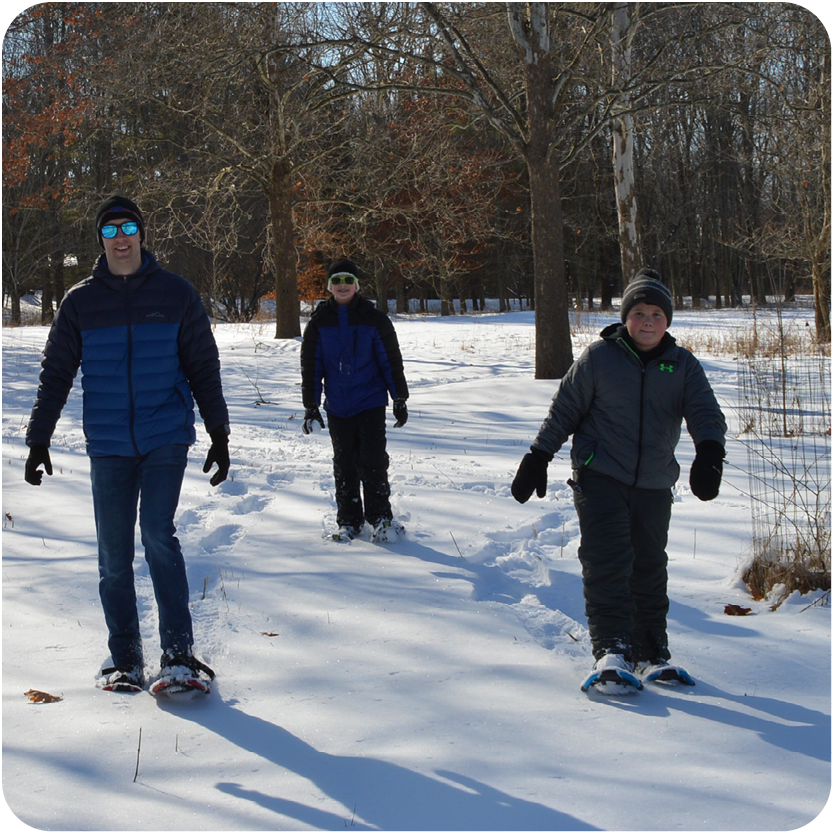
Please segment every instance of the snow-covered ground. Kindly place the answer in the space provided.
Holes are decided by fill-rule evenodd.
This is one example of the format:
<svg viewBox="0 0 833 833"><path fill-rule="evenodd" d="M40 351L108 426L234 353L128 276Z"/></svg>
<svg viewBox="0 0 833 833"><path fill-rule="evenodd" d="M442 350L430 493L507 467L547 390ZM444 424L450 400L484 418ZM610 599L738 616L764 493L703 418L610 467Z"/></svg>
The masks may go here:
<svg viewBox="0 0 833 833"><path fill-rule="evenodd" d="M192 452L178 515L178 533L187 557L198 652L217 672L215 691L204 701L168 705L149 696L108 694L93 687L94 675L106 657L104 626L98 600L93 523L77 384L52 443L53 476L37 489L24 484L25 434L45 328L3 329L2 774L9 829L114 830L445 829L452 830L791 830L818 820L830 791L830 607L811 604L818 596L792 597L776 611L750 599L737 575L749 551L751 520L744 446L730 436L724 488L715 502L698 502L686 484L694 449L685 433L678 454L684 473L677 488L669 547L671 651L699 679L695 688L650 687L627 699L583 694L578 686L591 664L584 614L567 448L553 462L547 496L520 506L509 495L514 472L543 418L557 383L533 380L533 318L529 312L501 315L395 318L412 393L408 425L388 431L394 506L409 535L397 545L339 544L324 537L335 516L329 436L302 436L298 341L276 341L272 323L218 326L224 383L232 415L232 478L214 490L201 470L207 446L203 433ZM747 326L749 312L675 313L673 335ZM700 355L735 432L736 361ZM151 585L139 546L136 573L150 673L159 653ZM575 353L612 317L584 315ZM34 705L23 694L32 688L63 696L61 702ZM745 618L723 614L729 602L752 608Z"/></svg>

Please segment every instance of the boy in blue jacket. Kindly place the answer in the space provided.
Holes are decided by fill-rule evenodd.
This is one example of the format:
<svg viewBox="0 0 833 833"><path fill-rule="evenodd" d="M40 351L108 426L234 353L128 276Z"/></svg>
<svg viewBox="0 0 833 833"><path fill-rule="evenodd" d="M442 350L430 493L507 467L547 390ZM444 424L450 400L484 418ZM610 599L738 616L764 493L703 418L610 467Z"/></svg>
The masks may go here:
<svg viewBox="0 0 833 833"><path fill-rule="evenodd" d="M393 542L404 533L404 529L392 516L388 475L389 458L386 451L385 417L389 394L392 399L396 428L406 424L408 391L401 353L394 328L388 316L359 294L358 268L351 260L342 259L334 262L328 270L328 289L332 296L317 306L304 332L301 351L302 393L304 409L303 433L311 434L316 423L325 428L320 409L322 393L332 442L339 539L352 539L359 535L366 521L371 525L373 540Z"/></svg>
<svg viewBox="0 0 833 833"><path fill-rule="evenodd" d="M113 691L138 691L144 686L144 660L133 574L135 524L138 512L142 540L157 602L162 653L161 672L151 691L188 679L188 688L207 691L214 672L193 656L193 634L185 566L174 523L189 446L196 441L194 399L212 442L203 471L219 466L210 483L218 486L229 474L229 417L221 385L219 355L208 317L194 288L186 280L163 269L151 252L144 248L145 228L141 211L134 201L117 194L98 205L95 230L103 252L90 277L68 290L52 324L44 351L38 389L25 440L30 451L25 470L25 481L38 487L42 482L41 465L51 477L50 441L79 367L82 372L84 433L87 441L98 546L99 590L108 631L112 665L101 670L99 687Z"/></svg>

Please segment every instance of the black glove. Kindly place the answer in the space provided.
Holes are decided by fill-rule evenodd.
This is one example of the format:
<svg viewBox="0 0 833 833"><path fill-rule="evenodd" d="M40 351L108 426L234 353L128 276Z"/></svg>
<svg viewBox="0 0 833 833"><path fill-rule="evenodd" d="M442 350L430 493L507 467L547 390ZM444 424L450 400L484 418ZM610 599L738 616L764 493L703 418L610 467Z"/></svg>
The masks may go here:
<svg viewBox="0 0 833 833"><path fill-rule="evenodd" d="M319 408L317 407L312 407L305 410L304 418L302 428L304 434L308 435L312 433L314 429L313 423L318 422L323 430L326 427Z"/></svg>
<svg viewBox="0 0 833 833"><path fill-rule="evenodd" d="M691 489L694 495L704 502L714 499L719 493L719 487L722 479L723 461L725 450L721 444L712 440L706 440L696 445L696 455L691 467L689 481Z"/></svg>
<svg viewBox="0 0 833 833"><path fill-rule="evenodd" d="M406 401L405 399L398 398L393 401L393 414L396 419L394 426L396 428L404 426L408 419L408 411Z"/></svg>
<svg viewBox="0 0 833 833"><path fill-rule="evenodd" d="M40 444L31 446L28 458L25 467L25 472L24 477L26 482L32 485L39 486L42 482L43 472L37 470L42 464L47 475L52 476L53 472L48 446Z"/></svg>
<svg viewBox="0 0 833 833"><path fill-rule="evenodd" d="M230 466L229 449L229 437L228 426L224 425L212 430L209 435L212 441L203 469L203 473L208 473L214 463L219 467L210 480L210 484L215 487L226 480L228 475Z"/></svg>
<svg viewBox="0 0 833 833"><path fill-rule="evenodd" d="M534 490L539 498L543 498L546 494L547 480L547 469L550 458L543 452L534 448L523 457L511 487L512 496L520 503L524 503L528 501Z"/></svg>

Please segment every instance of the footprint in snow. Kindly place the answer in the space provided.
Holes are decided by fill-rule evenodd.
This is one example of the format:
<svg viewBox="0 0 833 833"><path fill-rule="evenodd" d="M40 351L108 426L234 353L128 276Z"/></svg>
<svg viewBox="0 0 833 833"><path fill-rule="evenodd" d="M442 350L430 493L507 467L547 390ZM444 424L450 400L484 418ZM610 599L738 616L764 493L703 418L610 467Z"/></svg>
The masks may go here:
<svg viewBox="0 0 833 833"><path fill-rule="evenodd" d="M203 538L200 542L200 547L206 552L213 552L217 550L232 547L236 542L244 533L243 527L236 524L227 524L219 527Z"/></svg>
<svg viewBox="0 0 833 833"><path fill-rule="evenodd" d="M177 529L184 530L192 526L200 524L203 522L203 518L199 513L192 509L187 509L182 512L177 520Z"/></svg>
<svg viewBox="0 0 833 833"><path fill-rule="evenodd" d="M217 491L221 494L236 496L245 495L248 490L246 484L241 481L235 480L226 480L218 486Z"/></svg>
<svg viewBox="0 0 833 833"><path fill-rule="evenodd" d="M268 505L269 499L263 496L253 495L248 495L240 500L232 510L232 513L237 515L248 514L261 511Z"/></svg>
<svg viewBox="0 0 833 833"><path fill-rule="evenodd" d="M282 486L291 484L295 478L294 472L290 471L285 471L283 472L273 472L267 475L266 479L269 486L275 488Z"/></svg>

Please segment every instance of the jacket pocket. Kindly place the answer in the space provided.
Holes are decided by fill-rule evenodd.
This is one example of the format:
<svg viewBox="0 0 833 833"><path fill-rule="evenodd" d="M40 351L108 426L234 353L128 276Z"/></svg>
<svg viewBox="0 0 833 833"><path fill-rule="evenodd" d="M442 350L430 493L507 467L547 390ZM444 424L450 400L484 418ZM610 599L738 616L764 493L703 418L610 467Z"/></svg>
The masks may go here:
<svg viewBox="0 0 833 833"><path fill-rule="evenodd" d="M589 468L596 454L597 446L597 442L595 441L590 443L586 443L579 446L573 446L572 455L573 463L578 470Z"/></svg>

